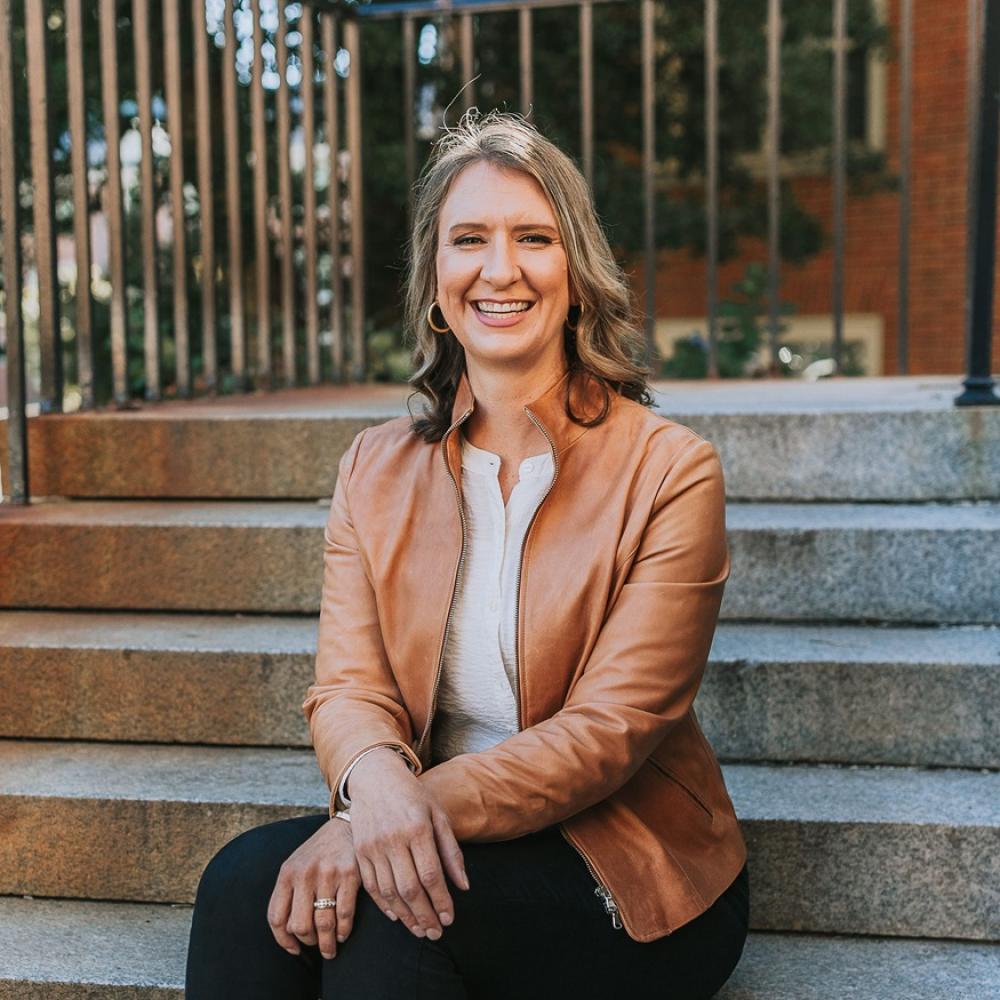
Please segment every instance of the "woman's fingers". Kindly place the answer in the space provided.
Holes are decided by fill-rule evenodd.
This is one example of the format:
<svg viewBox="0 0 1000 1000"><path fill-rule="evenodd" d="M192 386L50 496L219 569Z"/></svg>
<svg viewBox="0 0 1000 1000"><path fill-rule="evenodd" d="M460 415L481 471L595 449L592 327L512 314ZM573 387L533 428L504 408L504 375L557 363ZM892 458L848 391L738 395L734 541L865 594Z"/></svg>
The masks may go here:
<svg viewBox="0 0 1000 1000"><path fill-rule="evenodd" d="M442 926L422 881L424 872L418 871L412 852L416 839L405 845L390 855L396 889L414 916L420 932L417 936L427 936L434 940L438 940L442 932ZM427 877L433 881L433 874L427 870ZM438 878L443 882L443 877L439 874ZM430 836L430 831L425 835Z"/></svg>
<svg viewBox="0 0 1000 1000"><path fill-rule="evenodd" d="M286 925L286 930L306 945L316 945L317 939L314 921L314 901L313 882L304 880L297 880L294 886L294 892L289 919Z"/></svg>
<svg viewBox="0 0 1000 1000"><path fill-rule="evenodd" d="M359 886L357 879L342 882L337 894L336 921L336 940L342 944L352 932Z"/></svg>
<svg viewBox="0 0 1000 1000"><path fill-rule="evenodd" d="M374 865L367 858L358 857L358 864L363 886L376 904L391 920L398 922L399 918L387 901L383 898L379 889L377 876Z"/></svg>
<svg viewBox="0 0 1000 1000"><path fill-rule="evenodd" d="M293 893L291 878L286 874L282 873L277 880L268 905L267 916L268 923L278 944L293 954L299 954L301 950L300 944L296 937L285 928L289 918Z"/></svg>
<svg viewBox="0 0 1000 1000"><path fill-rule="evenodd" d="M313 922L316 933L316 938L321 955L328 959L335 957L336 953L336 935L338 923L338 912L340 905L340 896L335 879L328 874L321 874L317 878L315 889L315 899L334 899L338 902L335 908L317 908L311 903L313 911Z"/></svg>
<svg viewBox="0 0 1000 1000"><path fill-rule="evenodd" d="M387 856L373 860L373 867L377 894L376 898L383 910L401 920L408 929L419 937L423 937L424 933L418 921L397 889L392 865Z"/></svg>
<svg viewBox="0 0 1000 1000"><path fill-rule="evenodd" d="M445 813L438 808L432 811L432 819L437 851L445 870L453 882L465 891L470 888L467 874L464 865L464 856Z"/></svg>
<svg viewBox="0 0 1000 1000"><path fill-rule="evenodd" d="M454 918L454 905L446 884L433 829L428 829L425 833L414 840L411 845L411 853L420 891L417 898L417 909L412 902L411 907L427 930L440 930L441 926L451 924ZM421 909L425 899L430 909L429 915L425 916Z"/></svg>

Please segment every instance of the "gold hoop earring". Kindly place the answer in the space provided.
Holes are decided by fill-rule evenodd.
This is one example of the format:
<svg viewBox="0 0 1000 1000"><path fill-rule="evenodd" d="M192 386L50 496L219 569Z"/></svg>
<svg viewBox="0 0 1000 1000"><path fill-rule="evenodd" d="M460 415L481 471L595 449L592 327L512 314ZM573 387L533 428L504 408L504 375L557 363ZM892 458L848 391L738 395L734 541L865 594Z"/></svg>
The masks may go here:
<svg viewBox="0 0 1000 1000"><path fill-rule="evenodd" d="M433 311L435 306L439 306L438 301L435 299L430 306L427 313L427 320L428 324L435 333L442 334L450 332L450 327L446 325L443 328L436 326L433 318Z"/></svg>
<svg viewBox="0 0 1000 1000"><path fill-rule="evenodd" d="M584 312L584 306L581 302L577 307L579 311L576 318L576 323L571 324L569 320L569 315L567 315L566 322L566 326L571 332L575 332L578 328L580 320Z"/></svg>

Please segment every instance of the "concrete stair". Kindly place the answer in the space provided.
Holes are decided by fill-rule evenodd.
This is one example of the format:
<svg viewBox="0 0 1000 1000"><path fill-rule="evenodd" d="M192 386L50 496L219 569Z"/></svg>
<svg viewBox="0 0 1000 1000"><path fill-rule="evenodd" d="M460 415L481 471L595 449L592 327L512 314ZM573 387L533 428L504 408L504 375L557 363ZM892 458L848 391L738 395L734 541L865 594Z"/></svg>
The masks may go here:
<svg viewBox="0 0 1000 1000"><path fill-rule="evenodd" d="M0 1000L181 1000L184 994L184 968L191 914L190 907L128 903L107 903L61 900L0 898ZM880 997L904 997L910 1000L982 1000L990 995L983 987L997 977L997 952L994 946L961 941L924 941L902 938L751 932L738 967L717 997L721 1000L864 1000ZM57 941L60 946L43 960L39 954L38 941Z"/></svg>
<svg viewBox="0 0 1000 1000"><path fill-rule="evenodd" d="M1000 768L1000 628L993 626L896 627L723 622L718 627L696 707L704 729L721 760L804 761ZM299 708L312 674L317 634L313 618L293 616L0 610L0 737L309 747L309 733ZM39 688L64 693L59 700L38 697Z"/></svg>
<svg viewBox="0 0 1000 1000"><path fill-rule="evenodd" d="M989 906L1000 872L1000 772L944 769L726 764L727 783L752 848L756 928L992 939L1000 937L1000 911ZM325 810L328 792L309 750L86 743L0 740L0 813L9 817L0 847L0 893L141 901L192 902L202 866L212 853L243 829L282 818ZM787 886L804 882L808 872L809 894L790 893ZM919 871L911 863L916 854L922 859ZM845 870L859 877L845 881Z"/></svg>
<svg viewBox="0 0 1000 1000"><path fill-rule="evenodd" d="M716 443L726 467L733 572L697 707L720 760L750 847L753 933L723 1000L897 997L909 1000L1000 996L1000 576L1000 410L951 408L958 381L887 379L803 385L661 385L661 408ZM299 707L312 674L325 522L338 457L360 427L405 413L406 388L372 385L147 406L136 412L50 416L30 422L33 488L48 498L25 509L0 505L0 972L0 998L180 998L191 903L200 870L218 847L248 826L325 809L327 797Z"/></svg>
<svg viewBox="0 0 1000 1000"><path fill-rule="evenodd" d="M322 574L322 534L330 506L328 501L61 501L7 509L0 521L0 564L22 567L0 578L0 607L92 608L318 614ZM720 614L724 619L984 623L1000 622L1000 575L983 553L1000 552L1000 502L979 501L949 504L729 504L726 521L734 568ZM963 573L952 570L960 560Z"/></svg>
<svg viewBox="0 0 1000 1000"><path fill-rule="evenodd" d="M997 499L1000 495L1000 412L995 408L954 408L951 400L962 390L958 379L931 376L918 379L858 379L813 383L658 383L657 409L714 442L724 460L729 498L741 501L912 501ZM408 405L406 386L370 385L288 390L239 397L163 402L134 411L49 415L28 425L34 495L91 498L309 499L332 494L338 456L362 427L421 410L419 396ZM0 439L0 469L5 465L6 437Z"/></svg>
<svg viewBox="0 0 1000 1000"><path fill-rule="evenodd" d="M0 1000L181 1000L191 909L183 906L36 899L0 898ZM717 997L722 1000L865 1000L881 997L899 997L908 1000L981 1000L992 995L983 989L997 976L997 951L995 946L966 942L809 934L751 932L738 969ZM39 941L59 942L57 949L40 954Z"/></svg>

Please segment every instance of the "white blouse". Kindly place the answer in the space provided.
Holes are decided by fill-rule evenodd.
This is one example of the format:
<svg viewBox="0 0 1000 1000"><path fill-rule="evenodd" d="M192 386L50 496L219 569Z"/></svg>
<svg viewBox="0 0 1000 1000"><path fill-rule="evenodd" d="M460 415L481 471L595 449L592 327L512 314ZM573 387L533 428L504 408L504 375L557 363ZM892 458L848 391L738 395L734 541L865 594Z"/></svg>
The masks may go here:
<svg viewBox="0 0 1000 1000"><path fill-rule="evenodd" d="M528 525L553 476L551 451L525 458L519 466L519 479L504 506L499 480L500 456L472 445L462 436L462 480L467 526L467 549L446 647L432 736L431 759L433 765L458 754L485 750L518 732L517 706L518 688L515 642L518 579L521 549Z"/></svg>
<svg viewBox="0 0 1000 1000"><path fill-rule="evenodd" d="M486 750L517 732L517 669L515 647L515 623L521 549L530 520L552 480L554 471L551 450L526 458L520 463L519 478L505 506L499 482L500 456L472 445L460 431L462 452L462 487L467 530L465 558L457 587L438 690L431 744L432 765L459 754ZM338 794L346 805L350 802L343 792L351 771L362 753L344 775Z"/></svg>

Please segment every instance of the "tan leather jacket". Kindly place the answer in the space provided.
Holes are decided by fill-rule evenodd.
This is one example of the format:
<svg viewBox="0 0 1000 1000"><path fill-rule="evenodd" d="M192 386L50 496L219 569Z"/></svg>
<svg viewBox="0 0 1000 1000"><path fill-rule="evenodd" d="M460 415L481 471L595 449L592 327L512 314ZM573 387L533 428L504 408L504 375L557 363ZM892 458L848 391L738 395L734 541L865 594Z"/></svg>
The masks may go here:
<svg viewBox="0 0 1000 1000"><path fill-rule="evenodd" d="M747 850L721 771L692 709L714 633L730 562L726 539L723 471L715 448L695 432L613 392L608 418L592 428L580 427L564 411L570 385L575 413L590 416L600 411L603 398L595 380L565 374L524 409L552 448L555 475L528 528L522 550L516 632L520 732L487 751L465 754L429 767L430 733L443 655L465 544L459 425L473 413L474 397L464 373L454 402L451 427L433 446L412 432L408 415L361 431L342 457L325 535L325 562L315 679L303 703L320 769L334 791L346 769L363 750L383 743L401 749L445 808L459 841L503 841L556 824L587 863L611 920L640 942L665 935L704 911L737 876Z"/></svg>

